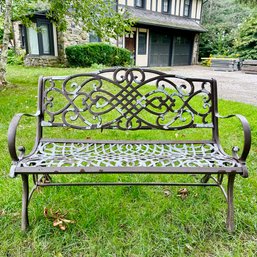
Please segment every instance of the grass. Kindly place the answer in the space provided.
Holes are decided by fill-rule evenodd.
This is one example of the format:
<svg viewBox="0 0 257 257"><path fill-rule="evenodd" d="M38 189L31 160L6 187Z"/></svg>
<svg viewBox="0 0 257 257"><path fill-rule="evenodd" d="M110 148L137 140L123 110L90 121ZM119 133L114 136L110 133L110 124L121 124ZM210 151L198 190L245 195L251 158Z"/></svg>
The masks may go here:
<svg viewBox="0 0 257 257"><path fill-rule="evenodd" d="M0 93L1 106L0 111L0 170L1 174L0 183L0 256L129 256L229 256L257 256L257 197L256 193L257 183L257 107L235 102L220 100L219 105L220 114L240 113L247 117L252 129L252 148L247 162L250 174L248 180L237 176L235 188L235 212L236 230L234 234L228 234L225 228L226 204L219 190L212 188L188 188L189 196L184 200L177 196L178 187L171 187L169 197L165 196L164 191L168 188L156 187L80 187L46 188L36 192L29 206L29 212L31 227L27 234L20 232L21 212L21 178L12 179L8 177L11 160L8 153L6 136L9 123L13 115L18 112L34 113L36 109L37 80L40 75L63 75L88 71L84 69L44 68L26 68L19 66L8 66L8 80L13 84ZM240 124L235 120L221 121L221 134L223 145L229 145L228 151L237 140L242 138ZM44 207L67 212L67 219L76 220L76 224L70 224L66 231L62 231L52 225L52 221L45 218L43 214ZM22 125L20 136L26 144L32 145L34 124L27 119ZM163 133L151 135L147 133L142 137L167 138L175 134ZM105 132L100 137L114 137L118 135ZM187 135L182 131L177 133L176 137L183 138ZM189 137L197 137L193 132L189 132ZM96 136L91 132L90 137Z"/></svg>

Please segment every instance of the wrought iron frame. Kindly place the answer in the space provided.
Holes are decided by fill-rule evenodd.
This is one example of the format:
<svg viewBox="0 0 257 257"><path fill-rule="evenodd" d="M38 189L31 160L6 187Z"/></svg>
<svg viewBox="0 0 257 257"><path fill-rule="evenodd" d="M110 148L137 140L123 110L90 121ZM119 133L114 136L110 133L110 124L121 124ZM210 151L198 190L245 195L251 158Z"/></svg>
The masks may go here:
<svg viewBox="0 0 257 257"><path fill-rule="evenodd" d="M119 68L121 69L109 69L101 71L97 73L82 74L65 77L42 77L39 79L38 102L38 109L37 113L33 115L27 114L19 114L15 115L10 124L8 132L8 146L12 161L10 176L14 178L17 174L21 174L23 183L22 212L22 230L26 230L29 224L28 213L28 206L33 193L38 187L57 186L124 186L129 185L146 186L148 185L153 186L157 185L162 186L215 186L220 188L226 199L228 205L227 218L227 230L231 233L234 229L234 215L233 192L235 177L238 174L245 178L249 175L246 166L246 159L250 150L251 144L251 133L249 125L245 117L238 115L220 116L218 113L217 83L214 79L210 80L185 78L148 69L130 68L132 69ZM238 165L231 167L222 166L220 167L124 167L112 167L108 166L104 167L55 167L50 165L46 167L42 165L38 167L22 167L21 164L24 159L33 156L36 152L40 143L45 140L43 136L43 126L63 126L63 124L50 124L44 121L44 115L47 110L43 103L47 96L44 90L44 85L47 80L65 81L64 84L69 80L77 76L91 76L101 78L107 73L111 73L114 79L106 78L104 79L119 86L121 83L126 82L130 85L135 82L138 84L146 83L150 83L152 79L146 79L145 74L150 73L155 76L159 77L159 81L168 78L176 78L183 79L191 84L195 81L201 82L205 91L204 84L208 82L211 87L211 92L208 92L209 99L207 101L211 101L209 108L209 112L212 116L212 126L208 126L212 131L213 138L208 142L214 144L218 147L219 152L225 156L229 156L223 150L220 143L219 136L218 119L237 117L240 121L242 125L244 134L244 144L241 156L237 156L239 151L238 147L233 147L231 157ZM138 183L126 182L101 182L91 183L87 182L71 183L64 183L52 182L50 175L63 174L75 174L73 173L84 174L118 174L130 173L147 174L200 174L203 176L200 182L196 183L183 183L145 182ZM16 134L19 122L23 116L37 118L37 130L34 149L27 155L25 155L25 147L18 147L19 154L17 153L16 144ZM129 130L134 128L130 126L123 128L118 125L118 123L114 126L110 123L102 127L97 126L85 127L74 127L77 129L115 128ZM183 129L197 126L192 123L188 125L180 128L164 127L159 126L158 129ZM169 141L169 143L208 143L205 141ZM138 129L151 129L155 127L150 124L135 128ZM227 189L222 186L224 175L228 176ZM32 175L34 185L29 192L29 176ZM126 74L118 79L117 74L122 71ZM135 70L141 75L141 79L134 75ZM186 101L185 106L189 105ZM136 143L131 141L130 143ZM50 140L47 141L54 142Z"/></svg>

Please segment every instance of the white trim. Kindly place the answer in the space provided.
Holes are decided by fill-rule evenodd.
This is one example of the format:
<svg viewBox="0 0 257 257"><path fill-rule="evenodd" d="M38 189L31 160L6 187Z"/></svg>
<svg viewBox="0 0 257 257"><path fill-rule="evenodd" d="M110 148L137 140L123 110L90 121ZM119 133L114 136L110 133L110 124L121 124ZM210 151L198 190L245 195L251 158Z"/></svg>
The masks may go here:
<svg viewBox="0 0 257 257"><path fill-rule="evenodd" d="M54 23L52 23L53 31L53 37L54 51L54 55L57 56L58 56L58 52L57 39L57 32L56 27Z"/></svg>
<svg viewBox="0 0 257 257"><path fill-rule="evenodd" d="M149 45L149 29L139 28L137 28L136 37L136 42L135 61L136 66L148 66L148 61ZM146 44L146 54L144 55L139 55L138 52L138 46L139 32L143 32L147 33Z"/></svg>

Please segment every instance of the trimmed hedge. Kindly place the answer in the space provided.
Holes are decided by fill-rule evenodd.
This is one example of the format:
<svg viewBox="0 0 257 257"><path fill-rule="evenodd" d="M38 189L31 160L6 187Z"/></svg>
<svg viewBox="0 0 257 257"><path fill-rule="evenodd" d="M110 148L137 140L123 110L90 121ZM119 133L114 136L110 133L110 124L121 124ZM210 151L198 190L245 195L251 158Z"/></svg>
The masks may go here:
<svg viewBox="0 0 257 257"><path fill-rule="evenodd" d="M88 44L76 45L67 47L65 50L68 62L72 66L89 67L93 64L101 64L107 66L122 66L126 65L131 64L131 52L128 50L123 48L119 48L115 46L109 44L103 43L86 43Z"/></svg>

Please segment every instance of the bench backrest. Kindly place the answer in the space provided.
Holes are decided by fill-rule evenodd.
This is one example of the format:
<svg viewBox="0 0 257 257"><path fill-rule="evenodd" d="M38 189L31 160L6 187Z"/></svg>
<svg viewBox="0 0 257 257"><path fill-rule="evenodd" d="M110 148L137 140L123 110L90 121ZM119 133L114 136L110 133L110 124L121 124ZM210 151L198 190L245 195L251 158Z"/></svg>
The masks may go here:
<svg viewBox="0 0 257 257"><path fill-rule="evenodd" d="M66 77L44 77L40 79L39 96L39 108L42 114L41 126L65 126L78 129L109 129L116 128L124 130L149 129L153 129L174 130L186 128L214 128L214 113L217 107L217 102L216 81L204 79L186 78L147 69L131 68L107 69L96 73L90 73L74 75Z"/></svg>

